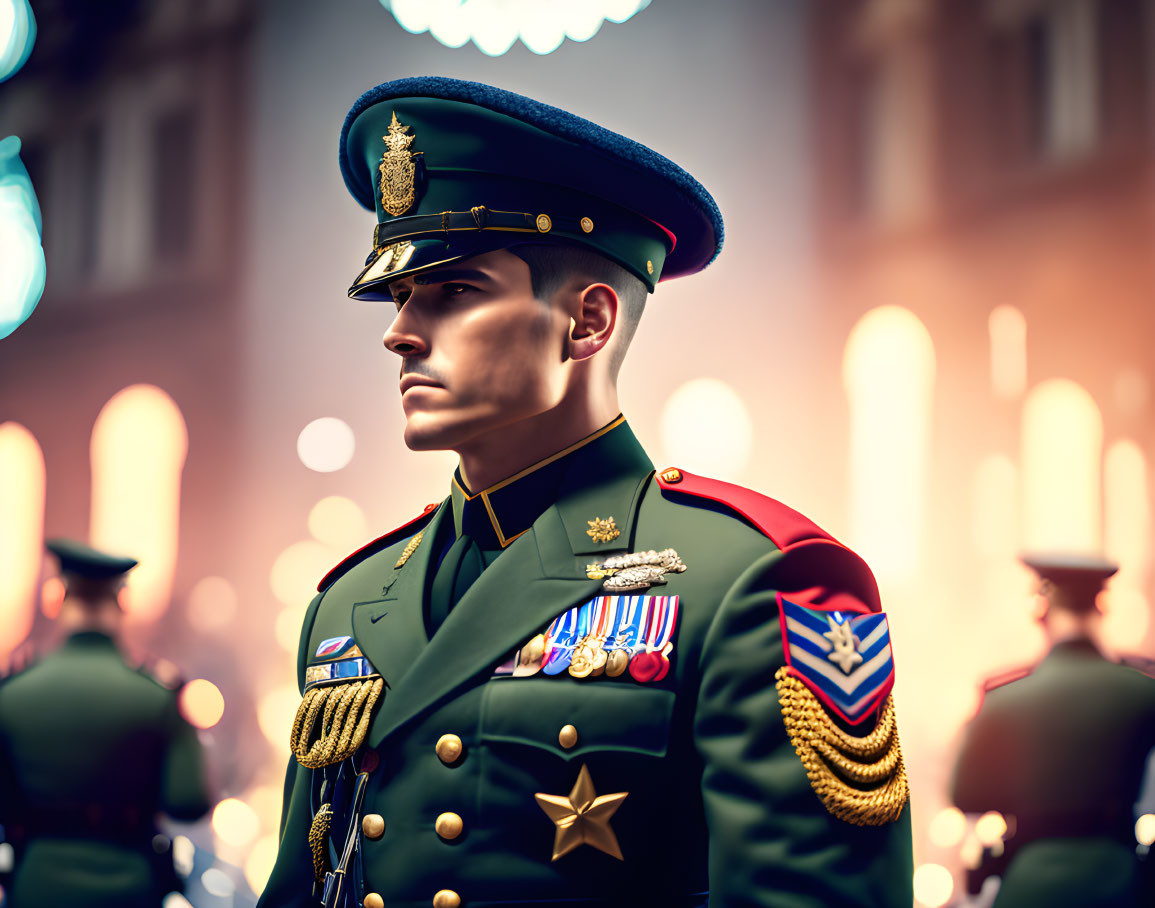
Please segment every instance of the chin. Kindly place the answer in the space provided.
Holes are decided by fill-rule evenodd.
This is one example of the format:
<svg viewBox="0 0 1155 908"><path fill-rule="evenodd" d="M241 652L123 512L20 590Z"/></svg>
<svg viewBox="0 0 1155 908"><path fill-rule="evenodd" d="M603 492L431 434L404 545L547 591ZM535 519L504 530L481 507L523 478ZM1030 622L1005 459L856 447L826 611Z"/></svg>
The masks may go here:
<svg viewBox="0 0 1155 908"><path fill-rule="evenodd" d="M511 411L482 407L472 412L415 412L407 418L403 441L409 449L415 451L450 450L459 451L471 441L519 420L518 416L511 416Z"/></svg>

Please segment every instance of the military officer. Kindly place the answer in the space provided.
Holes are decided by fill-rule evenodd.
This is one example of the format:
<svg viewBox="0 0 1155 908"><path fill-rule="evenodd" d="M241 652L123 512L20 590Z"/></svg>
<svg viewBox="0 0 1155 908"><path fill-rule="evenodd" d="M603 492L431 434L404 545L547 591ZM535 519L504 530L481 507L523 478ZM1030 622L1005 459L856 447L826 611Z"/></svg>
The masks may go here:
<svg viewBox="0 0 1155 908"><path fill-rule="evenodd" d="M1008 676L989 686L980 709L968 727L956 764L953 783L954 804L972 814L996 810L1006 816L1010 833L1003 854L971 876L971 888L976 891L988 874L1002 877L995 908L1042 905L1081 908L1149 905L1153 895L1143 878L1151 872L1137 861L1133 808L1138 798L1148 754L1155 745L1155 679L1105 658L1094 641L1099 616L1095 596L1117 568L1098 559L1031 557L1023 560L1040 576L1040 591L1047 601L1040 619L1051 645L1048 654L1036 667Z"/></svg>
<svg viewBox="0 0 1155 908"><path fill-rule="evenodd" d="M304 619L297 667L303 699L292 730L279 855L260 905L458 906L910 906L911 850L907 789L890 692L894 676L887 623L865 563L804 517L769 498L673 467L657 472L618 409L616 376L649 294L659 281L699 272L721 249L722 221L713 199L688 173L649 149L558 109L483 84L417 77L380 85L355 102L339 139L342 173L355 199L378 215L369 256L349 291L354 298L392 301L398 310L383 344L400 358L406 445L413 449L450 449L460 456L447 498L344 560L323 579Z"/></svg>
<svg viewBox="0 0 1155 908"><path fill-rule="evenodd" d="M62 646L0 684L0 822L18 850L6 907L76 906L80 908L158 908L165 894L178 888L171 855L156 836L155 817L159 811L179 820L196 820L210 807L203 781L201 750L194 729L181 718L173 691L125 662L115 643L122 616L117 596L136 560L106 554L74 541L57 539L46 544L59 561L65 592L57 623L66 636Z"/></svg>

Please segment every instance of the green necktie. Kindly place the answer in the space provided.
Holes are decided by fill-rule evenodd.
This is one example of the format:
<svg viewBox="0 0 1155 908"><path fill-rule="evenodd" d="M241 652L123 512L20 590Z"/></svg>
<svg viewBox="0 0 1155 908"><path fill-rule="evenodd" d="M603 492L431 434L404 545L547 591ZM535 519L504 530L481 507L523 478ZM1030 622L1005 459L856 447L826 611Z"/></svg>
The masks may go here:
<svg viewBox="0 0 1155 908"><path fill-rule="evenodd" d="M430 637L441 626L450 611L481 574L485 567L481 549L470 535L462 535L452 545L438 568L434 578L430 594Z"/></svg>

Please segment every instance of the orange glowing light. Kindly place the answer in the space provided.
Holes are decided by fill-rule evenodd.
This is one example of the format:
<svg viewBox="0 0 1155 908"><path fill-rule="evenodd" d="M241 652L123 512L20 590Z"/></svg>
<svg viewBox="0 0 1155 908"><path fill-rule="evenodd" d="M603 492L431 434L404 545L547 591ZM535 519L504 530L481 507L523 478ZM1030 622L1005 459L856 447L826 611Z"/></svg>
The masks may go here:
<svg viewBox="0 0 1155 908"><path fill-rule="evenodd" d="M1150 846L1155 843L1155 814L1147 813L1139 817L1135 824L1135 833L1136 841L1141 845Z"/></svg>
<svg viewBox="0 0 1155 908"><path fill-rule="evenodd" d="M179 703L181 713L190 724L199 729L207 729L216 725L222 717L225 709L225 701L219 689L210 681L203 679L196 679L185 685L180 694Z"/></svg>
<svg viewBox="0 0 1155 908"><path fill-rule="evenodd" d="M312 541L303 541L291 544L277 557L270 571L270 585L276 599L286 606L304 607L316 594L316 586L323 576L344 557L343 551Z"/></svg>
<svg viewBox="0 0 1155 908"><path fill-rule="evenodd" d="M257 711L259 727L266 737L276 748L285 748L294 718L301 700L300 695L295 685L287 685L271 691L260 700Z"/></svg>
<svg viewBox="0 0 1155 908"><path fill-rule="evenodd" d="M975 834L981 844L989 848L1002 842L1008 828L1004 817L996 811L991 811L980 816L975 825Z"/></svg>
<svg viewBox="0 0 1155 908"><path fill-rule="evenodd" d="M957 808L952 806L939 811L931 821L928 832L931 842L937 846L943 848L953 847L961 843L966 832L967 826L965 815Z"/></svg>
<svg viewBox="0 0 1155 908"><path fill-rule="evenodd" d="M53 620L59 615L65 594L65 587L63 581L58 577L49 577L43 584L41 590L41 610L46 617Z"/></svg>
<svg viewBox="0 0 1155 908"><path fill-rule="evenodd" d="M922 543L936 362L933 342L927 329L910 310L890 304L869 311L856 324L847 340L843 360L843 382L850 408L851 533L854 544L882 580L907 580L916 568Z"/></svg>
<svg viewBox="0 0 1155 908"><path fill-rule="evenodd" d="M360 507L353 500L340 496L329 496L318 501L311 510L308 517L308 526L311 533L318 541L341 550L349 550L362 544L367 534L366 519Z"/></svg>
<svg viewBox="0 0 1155 908"><path fill-rule="evenodd" d="M244 863L243 869L246 880L254 892L260 893L264 890L276 861L279 845L279 837L274 834L269 834L258 840L254 845Z"/></svg>
<svg viewBox="0 0 1155 908"><path fill-rule="evenodd" d="M990 357L992 390L997 397L1014 400L1022 396L1027 385L1027 325L1025 317L1021 311L1011 305L999 305L990 314L988 323L990 339Z"/></svg>
<svg viewBox="0 0 1155 908"><path fill-rule="evenodd" d="M915 900L920 904L929 908L940 908L948 902L953 894L954 886L953 877L948 869L938 864L928 863L919 866L914 872L914 892Z"/></svg>
<svg viewBox="0 0 1155 908"><path fill-rule="evenodd" d="M187 428L178 407L167 393L154 386L141 384L124 388L107 402L96 419L91 438L92 485L91 536L93 546L135 557L140 563L127 577L129 618L151 622L168 608L177 554L181 477L188 446Z"/></svg>
<svg viewBox="0 0 1155 908"><path fill-rule="evenodd" d="M260 830L259 817L248 804L238 798L226 798L218 803L213 811L211 823L215 835L225 843L236 848L243 848L256 838Z"/></svg>
<svg viewBox="0 0 1155 908"><path fill-rule="evenodd" d="M1030 391L1024 403L1022 422L1022 475L1024 499L1024 546L1026 551L1098 554L1101 544L1101 521L1100 502L1102 422L1098 407L1089 393L1076 383L1065 379L1051 379L1041 383Z"/></svg>
<svg viewBox="0 0 1155 908"><path fill-rule="evenodd" d="M0 655L7 654L28 635L35 617L35 594L38 586L43 556L44 511L46 484L44 459L39 445L30 431L16 422L0 423L0 557Z"/></svg>

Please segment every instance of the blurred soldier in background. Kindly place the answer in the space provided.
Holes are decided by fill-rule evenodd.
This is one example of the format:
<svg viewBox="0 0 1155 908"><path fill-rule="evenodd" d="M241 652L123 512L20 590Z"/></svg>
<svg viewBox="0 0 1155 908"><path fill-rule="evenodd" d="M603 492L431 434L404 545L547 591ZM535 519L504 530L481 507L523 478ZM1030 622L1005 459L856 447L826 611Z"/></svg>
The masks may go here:
<svg viewBox="0 0 1155 908"><path fill-rule="evenodd" d="M17 852L6 908L65 906L72 908L157 908L166 893L179 888L166 841L156 837L155 816L160 811L177 820L196 820L211 806L203 781L201 749L194 729L180 716L175 693L141 669L128 666L115 643L123 617L118 597L135 560L111 556L72 541L52 539L46 546L59 560L65 594L57 622L66 639L58 649L0 683L0 822Z"/></svg>
<svg viewBox="0 0 1155 908"><path fill-rule="evenodd" d="M986 698L966 731L953 780L953 802L966 813L997 811L1007 818L1009 834L1004 853L971 875L970 890L977 891L985 877L1000 874L1003 879L994 902L996 908L1031 906L1086 908L1152 905L1151 868L1136 857L1135 811L1148 754L1155 745L1155 679L1105 658L1094 641L1100 616L1095 598L1116 567L1098 560L1023 559L1039 575L1046 604L1040 619L1051 648L1039 665L987 685Z"/></svg>

